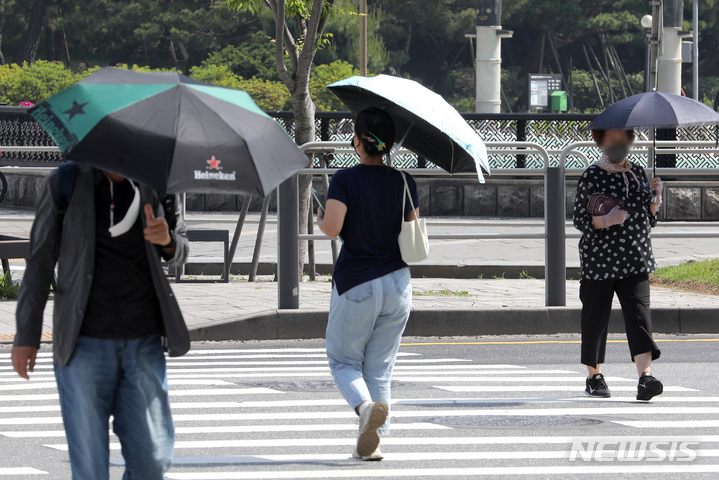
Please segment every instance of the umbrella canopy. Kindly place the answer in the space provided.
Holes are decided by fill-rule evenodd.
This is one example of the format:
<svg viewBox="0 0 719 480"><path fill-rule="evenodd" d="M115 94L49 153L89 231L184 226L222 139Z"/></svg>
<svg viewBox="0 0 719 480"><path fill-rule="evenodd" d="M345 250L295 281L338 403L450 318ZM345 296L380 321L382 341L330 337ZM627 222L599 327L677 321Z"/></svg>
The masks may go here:
<svg viewBox="0 0 719 480"><path fill-rule="evenodd" d="M119 174L151 186L162 193L209 192L265 196L284 180L309 164L309 160L280 126L257 106L246 92L218 87L175 73L149 73L110 68L104 68L29 110L31 114L51 136L66 158Z"/></svg>
<svg viewBox="0 0 719 480"><path fill-rule="evenodd" d="M354 114L367 107L377 107L389 113L395 122L397 133L395 141L399 141L406 135L403 145L417 154L427 159L451 173L477 171L480 181L485 181L481 171L490 172L486 148L481 139L454 108L440 96L414 81L387 75L381 75L374 77L355 76L327 86Z"/></svg>
<svg viewBox="0 0 719 480"><path fill-rule="evenodd" d="M610 106L591 123L589 129L594 130L622 129L626 130L638 128L667 128L697 126L719 123L719 114L705 104L683 96L655 91L637 94L617 102Z"/></svg>

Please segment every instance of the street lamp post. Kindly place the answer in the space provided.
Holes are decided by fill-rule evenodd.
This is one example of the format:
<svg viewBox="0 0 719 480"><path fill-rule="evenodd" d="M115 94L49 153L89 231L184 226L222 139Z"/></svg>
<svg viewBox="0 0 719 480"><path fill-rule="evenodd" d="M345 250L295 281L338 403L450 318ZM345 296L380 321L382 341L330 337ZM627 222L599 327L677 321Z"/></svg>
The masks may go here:
<svg viewBox="0 0 719 480"><path fill-rule="evenodd" d="M646 15L641 18L640 23L645 33L645 54L644 77L644 91L646 92L650 91L650 47L652 20L652 15Z"/></svg>
<svg viewBox="0 0 719 480"><path fill-rule="evenodd" d="M698 63L699 30L698 11L699 9L698 4L698 0L693 0L693 46L692 50L693 90L693 99L699 101L699 92L698 94L699 86Z"/></svg>

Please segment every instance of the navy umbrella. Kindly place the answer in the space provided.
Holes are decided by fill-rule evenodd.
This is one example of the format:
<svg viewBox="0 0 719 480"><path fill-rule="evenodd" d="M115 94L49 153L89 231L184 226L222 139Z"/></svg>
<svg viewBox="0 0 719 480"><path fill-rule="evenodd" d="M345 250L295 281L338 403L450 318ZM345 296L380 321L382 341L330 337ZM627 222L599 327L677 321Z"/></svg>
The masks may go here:
<svg viewBox="0 0 719 480"><path fill-rule="evenodd" d="M711 124L719 124L719 114L707 105L687 97L663 92L654 91L634 95L613 104L597 117L589 126L589 130L631 130L637 128L669 128L699 126ZM654 164L654 175L656 168Z"/></svg>

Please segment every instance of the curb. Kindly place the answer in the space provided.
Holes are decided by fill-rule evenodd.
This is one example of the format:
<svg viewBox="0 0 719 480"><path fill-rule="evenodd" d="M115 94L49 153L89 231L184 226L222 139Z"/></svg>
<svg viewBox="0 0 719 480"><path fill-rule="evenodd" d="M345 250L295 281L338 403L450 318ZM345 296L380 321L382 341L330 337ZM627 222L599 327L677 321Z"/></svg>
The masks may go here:
<svg viewBox="0 0 719 480"><path fill-rule="evenodd" d="M431 337L533 334L581 333L581 307L556 307L512 308L508 307L499 309L413 309L403 336ZM328 310L272 310L197 326L190 330L191 341L200 341L302 339L324 338L328 316ZM706 334L719 333L719 308L653 308L652 313L653 333L672 334ZM610 333L625 333L624 320L620 309L613 309L608 329Z"/></svg>

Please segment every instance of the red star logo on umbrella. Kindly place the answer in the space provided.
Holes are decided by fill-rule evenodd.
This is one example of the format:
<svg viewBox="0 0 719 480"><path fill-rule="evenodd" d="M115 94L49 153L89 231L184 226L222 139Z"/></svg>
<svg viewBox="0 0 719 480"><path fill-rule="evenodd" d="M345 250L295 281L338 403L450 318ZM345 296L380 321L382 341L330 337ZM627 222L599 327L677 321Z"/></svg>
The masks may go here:
<svg viewBox="0 0 719 480"><path fill-rule="evenodd" d="M219 165L221 162L220 160L216 160L214 156L211 156L213 157L209 160L207 160L210 169L218 170L220 169Z"/></svg>

